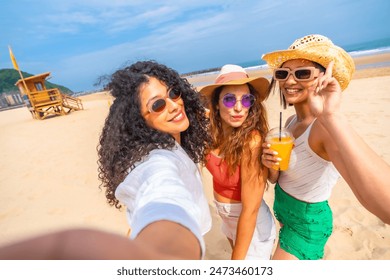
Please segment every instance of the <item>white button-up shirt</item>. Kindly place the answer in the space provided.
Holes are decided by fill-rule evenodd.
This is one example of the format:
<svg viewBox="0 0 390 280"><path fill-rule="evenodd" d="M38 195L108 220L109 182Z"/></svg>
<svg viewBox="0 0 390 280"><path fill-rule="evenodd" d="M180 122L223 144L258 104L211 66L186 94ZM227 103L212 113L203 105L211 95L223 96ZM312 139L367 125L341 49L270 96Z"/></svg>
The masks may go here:
<svg viewBox="0 0 390 280"><path fill-rule="evenodd" d="M131 228L131 234L130 238L135 238L144 227L156 221L167 220L178 223L189 229L198 239L201 246L203 258L205 251L205 245L203 237L211 228L211 218L208 203L203 190L202 180L199 169L196 165L188 156L178 143L175 148L171 150L157 149L150 152L150 154L132 170L121 184L117 188L115 195L117 199L127 207L127 215L129 224Z"/></svg>

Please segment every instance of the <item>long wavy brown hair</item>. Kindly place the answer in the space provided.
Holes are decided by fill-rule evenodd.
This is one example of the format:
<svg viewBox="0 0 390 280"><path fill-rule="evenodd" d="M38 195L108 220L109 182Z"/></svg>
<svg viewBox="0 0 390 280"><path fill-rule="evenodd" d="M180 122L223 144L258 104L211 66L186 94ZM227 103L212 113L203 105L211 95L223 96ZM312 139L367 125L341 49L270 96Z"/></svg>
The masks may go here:
<svg viewBox="0 0 390 280"><path fill-rule="evenodd" d="M208 131L209 123L205 110L200 101L199 94L191 85L174 70L166 66L153 61L141 61L115 72L110 78L106 87L115 99L111 107L100 136L100 141L97 148L98 152L99 177L105 190L106 197L109 204L117 208L121 208L120 202L115 198L115 192L118 186L135 166L137 162L142 161L153 149L165 149L172 150L175 146L175 139L170 135L149 127L141 114L140 89L152 76L161 81L169 88L173 87L181 91L181 96L185 106L185 111L189 121L189 128L181 134L181 146L195 163L204 163L204 150L211 141Z"/></svg>
<svg viewBox="0 0 390 280"><path fill-rule="evenodd" d="M256 97L256 101L252 107L250 107L247 118L240 127L232 128L232 133L228 136L224 135L222 127L222 120L218 111L217 106L219 102L220 96L223 86L215 89L210 98L210 131L212 139L210 150L205 151L208 152L214 149L219 149L221 154L223 154L224 160L228 166L228 173L233 174L236 169L240 164L242 156L244 150L251 152L248 146L255 132L258 132L263 142L269 129L267 118L267 113L264 105L260 102L261 98L257 90L252 85L247 84L251 93ZM258 161L262 167L261 159L259 156Z"/></svg>

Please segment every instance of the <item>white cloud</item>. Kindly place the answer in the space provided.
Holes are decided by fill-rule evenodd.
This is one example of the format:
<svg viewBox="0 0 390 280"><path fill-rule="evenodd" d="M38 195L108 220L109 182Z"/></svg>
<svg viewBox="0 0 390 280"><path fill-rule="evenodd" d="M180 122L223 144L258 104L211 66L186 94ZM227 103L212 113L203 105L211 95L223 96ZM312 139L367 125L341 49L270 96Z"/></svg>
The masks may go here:
<svg viewBox="0 0 390 280"><path fill-rule="evenodd" d="M336 5L323 7L323 17L318 18L320 4L306 0L299 0L290 4L281 0L243 1L231 0L217 1L201 0L173 1L68 0L64 1L40 0L35 1L20 0L6 3L0 11L0 24L11 27L4 30L0 39L1 44L14 46L19 59L25 59L25 65L29 65L32 73L42 71L52 71L54 78L63 79L70 88L89 88L98 75L110 73L128 60L147 59L152 58L168 64L179 71L191 71L259 58L265 51L287 47L295 38L314 32L330 36L336 41L342 39L349 42L363 38L389 34L388 21L385 6L389 6L388 1L381 5L374 1L363 11L359 8L369 0L344 1L344 6ZM357 27L358 32L350 32L351 26ZM368 19L364 14L375 15Z"/></svg>
<svg viewBox="0 0 390 280"><path fill-rule="evenodd" d="M58 13L47 15L45 19L49 21L48 23L51 24L57 24L55 23L62 25L71 23L72 24L93 24L98 22L96 21L98 21L96 17L90 13L82 12L71 12L69 13Z"/></svg>

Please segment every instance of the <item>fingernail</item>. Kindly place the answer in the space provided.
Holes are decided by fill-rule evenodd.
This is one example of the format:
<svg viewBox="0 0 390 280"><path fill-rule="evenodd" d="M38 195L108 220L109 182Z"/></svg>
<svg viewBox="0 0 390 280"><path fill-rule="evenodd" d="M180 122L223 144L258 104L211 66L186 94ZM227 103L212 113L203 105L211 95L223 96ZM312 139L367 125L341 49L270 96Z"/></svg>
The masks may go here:
<svg viewBox="0 0 390 280"><path fill-rule="evenodd" d="M274 151L273 150L273 155L278 155L278 152Z"/></svg>
<svg viewBox="0 0 390 280"><path fill-rule="evenodd" d="M278 157L277 159L279 162L282 161L282 158Z"/></svg>

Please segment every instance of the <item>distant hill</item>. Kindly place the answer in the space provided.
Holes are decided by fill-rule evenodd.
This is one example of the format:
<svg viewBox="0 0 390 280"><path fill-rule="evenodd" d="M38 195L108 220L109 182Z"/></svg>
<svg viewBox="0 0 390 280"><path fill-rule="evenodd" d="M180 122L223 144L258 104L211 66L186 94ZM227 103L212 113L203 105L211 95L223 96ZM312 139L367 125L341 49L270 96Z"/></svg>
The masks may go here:
<svg viewBox="0 0 390 280"><path fill-rule="evenodd" d="M15 91L19 92L18 88L14 85L20 78L19 72L13 69L0 69L0 93L15 92ZM63 93L71 95L74 93L70 89L64 86L59 85L45 81L46 88L48 89L57 88ZM23 77L27 78L28 77L33 76L33 74L27 73L22 71L22 73Z"/></svg>

